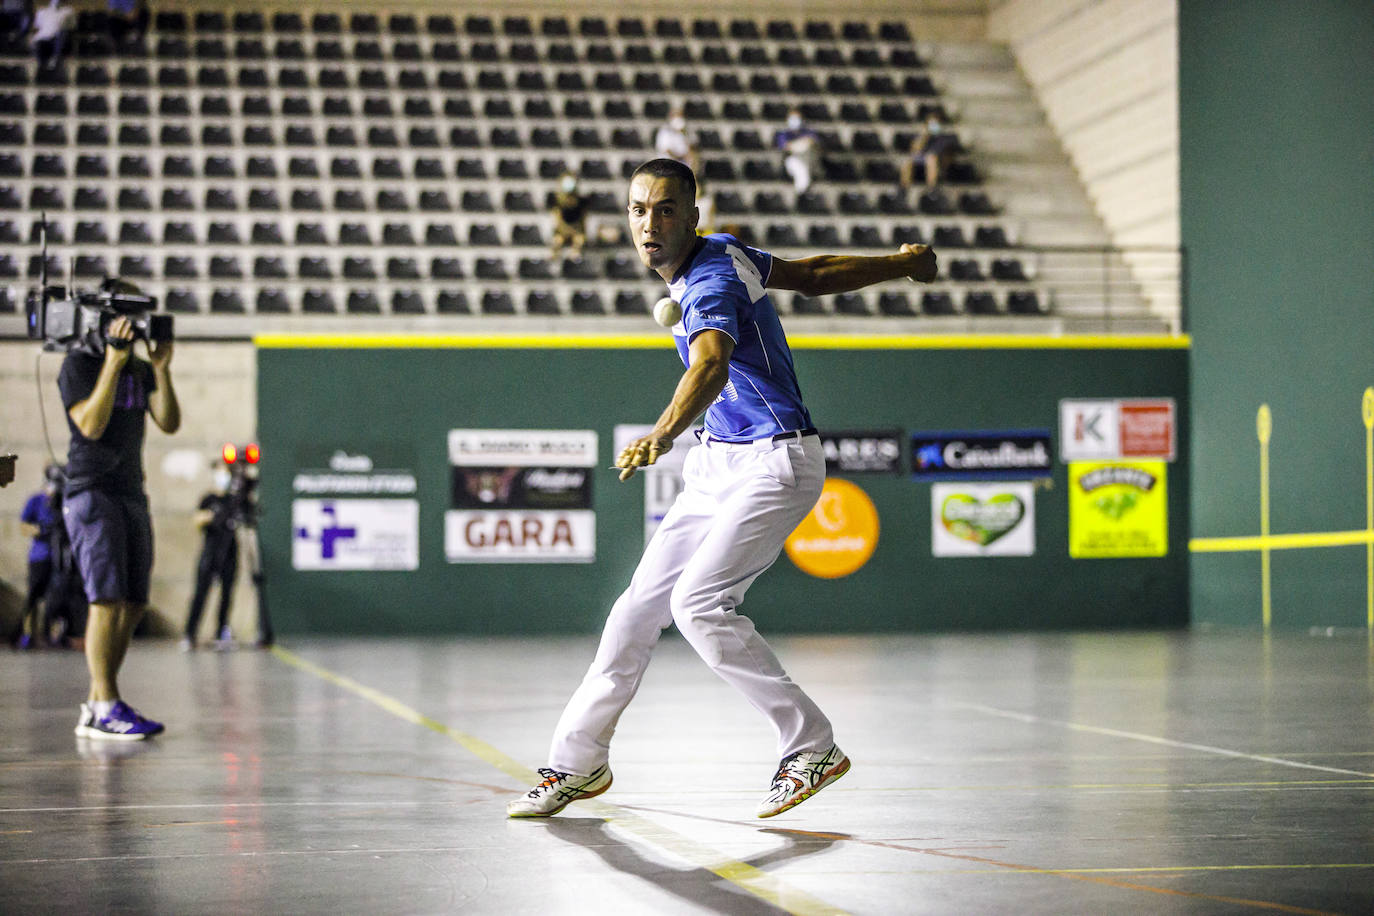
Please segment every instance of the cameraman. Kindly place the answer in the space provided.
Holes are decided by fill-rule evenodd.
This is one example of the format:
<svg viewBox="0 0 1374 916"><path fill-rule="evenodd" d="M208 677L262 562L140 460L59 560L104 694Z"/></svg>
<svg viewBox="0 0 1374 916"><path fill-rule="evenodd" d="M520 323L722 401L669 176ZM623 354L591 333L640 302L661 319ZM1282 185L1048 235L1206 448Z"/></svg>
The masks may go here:
<svg viewBox="0 0 1374 916"><path fill-rule="evenodd" d="M227 467L220 465L214 469L215 490L204 495L193 520L203 532L204 538L197 569L195 588L191 601L184 633L180 646L184 652L194 649L196 635L209 591L215 580L219 581L219 606L215 648L222 651L233 647L232 634L228 624L238 563L237 529L239 522L238 498L230 490L235 478Z"/></svg>
<svg viewBox="0 0 1374 916"><path fill-rule="evenodd" d="M61 366L59 385L71 435L62 514L90 605L85 650L91 680L87 703L82 703L76 733L89 738L135 740L161 733L165 726L141 716L121 700L115 681L135 629L147 606L153 551L153 535L144 484L142 457L146 412L165 433L175 433L182 418L169 371L173 347L170 340L147 342L148 361L131 356L134 332L128 317L118 316L88 345L71 350Z"/></svg>

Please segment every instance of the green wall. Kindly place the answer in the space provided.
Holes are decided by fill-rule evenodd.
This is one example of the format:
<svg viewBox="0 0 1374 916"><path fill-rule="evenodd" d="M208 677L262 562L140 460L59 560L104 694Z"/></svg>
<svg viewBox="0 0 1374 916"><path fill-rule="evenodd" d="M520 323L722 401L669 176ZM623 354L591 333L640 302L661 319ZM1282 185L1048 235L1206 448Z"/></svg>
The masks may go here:
<svg viewBox="0 0 1374 916"><path fill-rule="evenodd" d="M613 471L598 469L592 493L597 517L597 560L577 565L449 565L443 557L443 516L451 493L446 434L454 428L594 429L599 434L601 465L609 465L613 427L618 423L653 422L682 372L676 355L665 346L653 349L329 349L264 347L259 353L259 435L263 448L262 535L270 603L280 633L594 633L633 569L642 548L643 480L619 483ZM1179 461L1170 467L1170 555L1161 559L1071 561L1067 554L1066 468L1056 463L1052 489L1037 493L1037 555L1029 558L933 559L930 544L930 486L902 477L853 476L877 503L882 529L876 554L864 568L847 578L823 581L801 573L784 555L751 591L743 608L768 632L901 631L965 629L1175 626L1187 623L1187 424L1184 420ZM1056 427L1060 397L1174 397L1187 418L1187 351L1176 349L1138 350L855 350L807 349L796 352L799 375L813 414L822 428L989 429ZM290 561L292 478L298 468L320 467L336 449L370 453L387 464L411 461L419 484L421 568L408 572L295 572Z"/></svg>
<svg viewBox="0 0 1374 916"><path fill-rule="evenodd" d="M1271 529L1274 533L1340 531L1365 528L1365 432L1360 415L1361 393L1374 382L1374 6L1366 2L1226 2L1183 0L1179 3L1181 230L1189 261L1187 301L1193 345L1193 535L1201 538L1259 534L1259 449L1255 432L1256 410L1263 401L1272 408ZM1273 556L1273 624L1280 627L1365 626L1365 549L1353 546L1285 551ZM1255 553L1193 554L1193 619L1209 624L1260 624L1260 557Z"/></svg>

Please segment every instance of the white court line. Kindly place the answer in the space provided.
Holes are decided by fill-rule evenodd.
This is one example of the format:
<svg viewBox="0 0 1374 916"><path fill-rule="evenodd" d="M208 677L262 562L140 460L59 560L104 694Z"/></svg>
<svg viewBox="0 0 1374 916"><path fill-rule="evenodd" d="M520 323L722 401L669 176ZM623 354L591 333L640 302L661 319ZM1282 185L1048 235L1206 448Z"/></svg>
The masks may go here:
<svg viewBox="0 0 1374 916"><path fill-rule="evenodd" d="M945 705L977 711L987 714L1034 724L1051 725L1074 730L1146 742L1170 747L1193 750L1205 753L1316 771L1374 778L1374 773L1310 764L1283 758L1252 754L1208 745L1177 741L1157 736L1046 718L1025 713L1020 713L975 703L956 701L945 701Z"/></svg>
<svg viewBox="0 0 1374 916"><path fill-rule="evenodd" d="M244 802L165 804L42 807L22 808L0 808L0 815L16 813L37 813L99 811L183 809L269 808L274 807L374 807L429 806L433 802L417 801L373 801Z"/></svg>
<svg viewBox="0 0 1374 916"><path fill-rule="evenodd" d="M227 852L145 854L0 860L0 864L14 865L63 864L102 862L192 860L270 857L309 857L321 855L331 856L424 853L459 853L488 848L480 845L462 846L349 848L293 850L247 850Z"/></svg>

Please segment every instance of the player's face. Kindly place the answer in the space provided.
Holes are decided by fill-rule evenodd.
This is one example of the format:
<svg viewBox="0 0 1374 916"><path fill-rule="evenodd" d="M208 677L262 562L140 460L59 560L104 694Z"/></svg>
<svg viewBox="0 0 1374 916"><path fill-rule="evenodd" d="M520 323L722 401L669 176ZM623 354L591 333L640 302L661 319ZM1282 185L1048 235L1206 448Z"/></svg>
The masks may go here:
<svg viewBox="0 0 1374 916"><path fill-rule="evenodd" d="M642 174L632 181L629 191L628 216L632 239L643 265L669 278L690 252L695 240L699 214L692 196L676 179Z"/></svg>

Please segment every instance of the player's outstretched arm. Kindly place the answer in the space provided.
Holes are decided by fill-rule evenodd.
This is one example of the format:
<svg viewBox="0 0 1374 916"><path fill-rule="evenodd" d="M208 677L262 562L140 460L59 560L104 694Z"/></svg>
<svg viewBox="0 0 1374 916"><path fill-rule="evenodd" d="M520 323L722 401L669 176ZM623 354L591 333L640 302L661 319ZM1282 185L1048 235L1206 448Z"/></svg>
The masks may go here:
<svg viewBox="0 0 1374 916"><path fill-rule="evenodd" d="M649 434L629 443L616 458L615 466L623 469L619 480L629 480L637 468L655 463L658 457L671 449L673 442L719 395L728 379L729 360L734 348L734 341L723 331L709 329L698 332L689 345L689 366L679 381L672 400L665 409Z"/></svg>
<svg viewBox="0 0 1374 916"><path fill-rule="evenodd" d="M882 256L823 255L790 261L774 257L767 284L769 288L793 290L812 297L853 291L873 284L904 277L920 282L931 282L937 274L937 255L929 246L904 244L897 254Z"/></svg>

